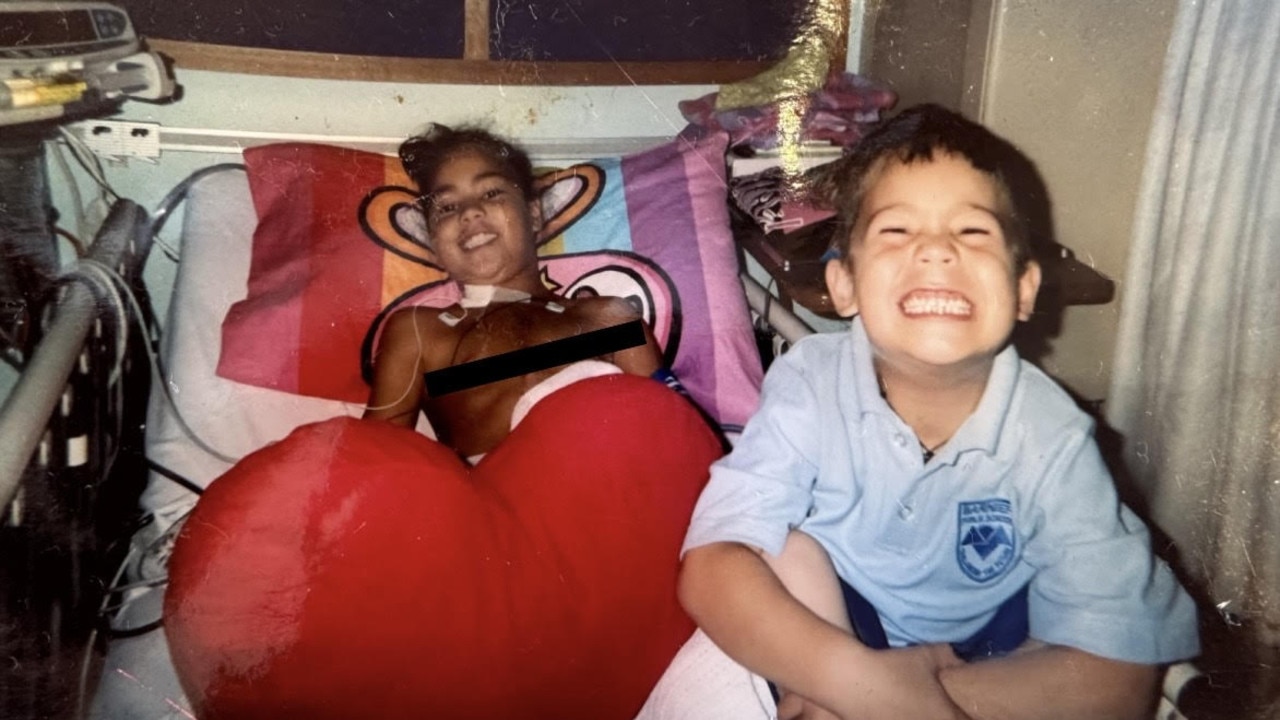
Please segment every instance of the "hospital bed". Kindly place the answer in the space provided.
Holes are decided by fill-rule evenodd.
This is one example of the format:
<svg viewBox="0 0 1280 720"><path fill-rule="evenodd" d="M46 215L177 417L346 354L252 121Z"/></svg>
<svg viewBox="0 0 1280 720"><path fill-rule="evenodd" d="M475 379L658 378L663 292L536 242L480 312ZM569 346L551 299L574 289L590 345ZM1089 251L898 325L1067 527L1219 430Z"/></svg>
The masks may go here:
<svg viewBox="0 0 1280 720"><path fill-rule="evenodd" d="M147 253L146 241L182 209L182 254L163 338L151 356L157 374L149 399L145 452L150 473L140 499L147 523L133 535L120 573L109 588L105 654L85 684L85 714L98 718L191 718L191 709L174 672L161 624L167 559L183 520L209 483L232 467L238 459L285 437L298 426L361 413L361 358L368 362L370 333L389 307L433 302L426 288L441 280L411 246L415 231L398 170L369 152L334 147L279 145L247 151L244 163L206 167L173 190L146 222L133 224L120 237L136 238L133 261ZM763 328L777 339L765 345L781 348L813 330L793 311L794 303L819 316L824 312L822 293L793 275L815 259L809 246L788 260L776 252L777 236L755 228L725 200L724 143L673 143L624 158L606 158L565 176L543 196L549 217L563 220L542 249L549 275L560 286L633 297L668 348L668 358L691 392L732 437L753 407L761 372L757 331ZM729 660L698 632L677 653L636 717L649 720L772 717L773 702L763 681ZM666 226L643 240L645 219L666 222L677 216L693 217L694 225L679 233ZM1170 673L1165 695L1173 699L1193 671L1188 665ZM332 285L341 277L372 292L358 298ZM330 235L306 247L289 244L324 231ZM314 310L359 307L337 319ZM1158 717L1181 717L1167 698ZM335 356L348 366L341 374L332 368ZM745 250L756 272L743 272ZM590 257L586 265L562 259ZM656 187L667 193L643 198ZM328 325L330 340L317 340Z"/></svg>
<svg viewBox="0 0 1280 720"><path fill-rule="evenodd" d="M121 594L101 678L91 710L91 717L182 717L189 708L174 677L162 631L145 632L160 620L166 557L176 528L205 486L232 466L234 460L285 436L297 426L339 416L359 416L363 408L359 357L370 323L386 314L383 306L415 302L412 289L435 282L439 274L407 257L414 252L397 233L413 223L399 214L411 198L397 188L406 182L373 153L336 147L276 145L247 152L244 165L210 168L187 181L156 214L162 221L182 209L182 253L159 359L163 375L151 397L146 446L153 473L140 503L153 519L134 539L126 583L135 587ZM739 428L755 398L761 372L755 332L739 273L724 197L724 141L683 146L675 143L620 158L602 158L543 193L552 234L541 251L548 260L548 276L571 293L582 289L631 297L644 311L684 384L731 434ZM686 672L669 674L639 717L671 717L682 701L691 717L753 717L766 717L772 701L763 682L732 663L699 635L680 656ZM298 253L314 253L308 278L286 271L283 288L264 262L266 244L273 240L263 228L312 224L312 232L336 222L330 215L303 217L346 202L351 226L332 231L335 245L363 244L358 253L333 255L323 238ZM317 331L301 321L285 330L278 317L298 303L334 301L344 309L366 301L330 284L366 262L380 269L365 280L379 288L350 328L336 327L326 318ZM307 361L332 364L344 342L355 392L332 371L316 374ZM805 326L775 302L767 314L795 331ZM270 207L260 188L273 182L292 188ZM685 700L696 686L701 708L694 710ZM670 264L653 272L647 261L656 257ZM352 192L352 173L366 184Z"/></svg>

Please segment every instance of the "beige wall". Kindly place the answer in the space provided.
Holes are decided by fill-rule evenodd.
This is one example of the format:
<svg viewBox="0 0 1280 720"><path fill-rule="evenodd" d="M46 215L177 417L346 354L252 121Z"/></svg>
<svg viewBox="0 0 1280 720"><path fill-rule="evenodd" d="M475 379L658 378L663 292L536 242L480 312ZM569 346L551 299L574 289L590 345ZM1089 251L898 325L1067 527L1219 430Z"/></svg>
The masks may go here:
<svg viewBox="0 0 1280 720"><path fill-rule="evenodd" d="M1050 189L1058 239L1081 259L1120 284L1123 278L1134 208L1140 180L1148 129L1177 0L883 0L868 2L868 44L863 55L866 74L891 82L907 103L930 100L963 110L1020 146L1036 162ZM1086 399L1105 399L1109 384L1120 297L1108 305L1069 307L1044 367Z"/></svg>
<svg viewBox="0 0 1280 720"><path fill-rule="evenodd" d="M866 0L867 19L864 40L863 75L890 83L899 94L899 108L922 102L935 102L951 108L960 109L965 82L965 60L968 53L968 29L972 12L972 0Z"/></svg>

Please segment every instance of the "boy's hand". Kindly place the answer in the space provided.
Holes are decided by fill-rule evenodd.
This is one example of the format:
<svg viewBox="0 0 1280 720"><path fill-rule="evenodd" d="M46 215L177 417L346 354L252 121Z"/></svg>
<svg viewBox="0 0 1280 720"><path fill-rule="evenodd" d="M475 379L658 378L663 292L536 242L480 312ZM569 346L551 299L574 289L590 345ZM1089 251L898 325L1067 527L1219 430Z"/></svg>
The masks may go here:
<svg viewBox="0 0 1280 720"><path fill-rule="evenodd" d="M950 644L946 643L936 643L896 649L889 652L901 653L916 652L925 656L924 660L933 670L935 678L940 671L946 668L964 666L965 661L956 656Z"/></svg>
<svg viewBox="0 0 1280 720"><path fill-rule="evenodd" d="M849 670L847 702L835 709L838 715L846 720L899 720L906 717L915 720L968 720L968 716L949 698L939 679L941 669L964 664L945 643L875 651L871 660Z"/></svg>
<svg viewBox="0 0 1280 720"><path fill-rule="evenodd" d="M843 716L797 694L784 691L777 707L777 720L897 720L901 718L951 720L969 720L967 716L949 699L937 677L942 669L964 664L946 643L905 648L875 651L872 661L857 668L856 676L847 687L854 688Z"/></svg>
<svg viewBox="0 0 1280 720"><path fill-rule="evenodd" d="M841 720L838 715L795 693L783 692L777 706L777 720Z"/></svg>

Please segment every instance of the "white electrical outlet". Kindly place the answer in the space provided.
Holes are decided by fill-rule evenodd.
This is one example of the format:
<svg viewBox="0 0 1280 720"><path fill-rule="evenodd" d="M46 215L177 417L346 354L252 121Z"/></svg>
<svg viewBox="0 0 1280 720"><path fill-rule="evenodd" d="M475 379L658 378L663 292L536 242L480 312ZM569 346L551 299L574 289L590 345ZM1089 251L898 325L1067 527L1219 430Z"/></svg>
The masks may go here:
<svg viewBox="0 0 1280 720"><path fill-rule="evenodd" d="M98 155L107 158L142 158L154 160L160 157L160 123L133 122L110 120L96 120L79 123L75 127L75 131L88 147Z"/></svg>

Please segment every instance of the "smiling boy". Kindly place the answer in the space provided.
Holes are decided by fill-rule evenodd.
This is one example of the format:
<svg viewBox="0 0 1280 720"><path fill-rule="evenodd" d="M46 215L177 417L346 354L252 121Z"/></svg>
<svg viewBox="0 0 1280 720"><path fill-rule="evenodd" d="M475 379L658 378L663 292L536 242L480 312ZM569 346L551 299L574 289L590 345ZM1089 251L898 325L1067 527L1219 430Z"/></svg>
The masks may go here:
<svg viewBox="0 0 1280 720"><path fill-rule="evenodd" d="M1153 711L1159 666L1198 653L1194 605L1164 564L1152 555L1146 528L1118 499L1093 437L1093 423L1051 379L1019 357L1008 340L1017 321L1029 319L1040 283L1040 267L1030 258L1028 231L1007 180L1018 152L984 128L936 105L902 112L862 141L838 171L833 200L840 213L839 258L829 261L825 275L835 309L853 319L850 332L807 337L774 363L767 376L760 408L731 454L716 464L687 534L679 594L686 609L724 652L782 687L779 717L904 718L1141 718Z"/></svg>

